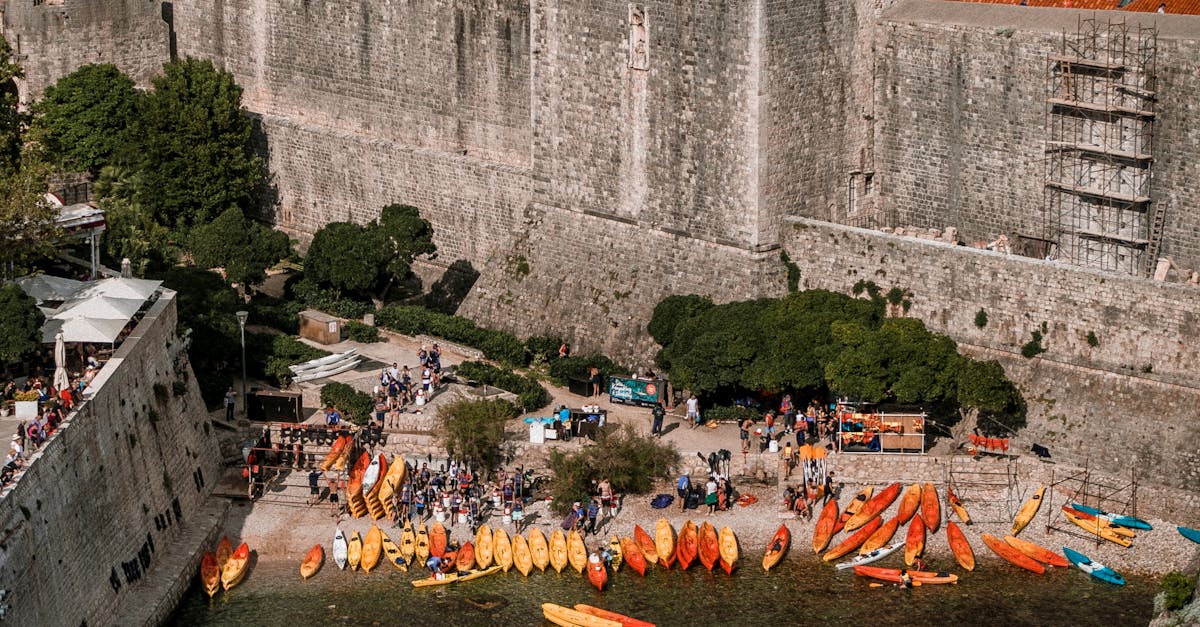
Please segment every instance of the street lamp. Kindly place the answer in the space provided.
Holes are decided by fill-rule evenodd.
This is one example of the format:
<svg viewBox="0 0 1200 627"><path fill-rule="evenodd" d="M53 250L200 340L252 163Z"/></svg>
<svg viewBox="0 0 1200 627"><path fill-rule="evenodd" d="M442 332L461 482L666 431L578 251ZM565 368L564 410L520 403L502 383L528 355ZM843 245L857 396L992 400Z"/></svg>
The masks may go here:
<svg viewBox="0 0 1200 627"><path fill-rule="evenodd" d="M242 388L241 392L243 401L243 418L247 418L247 396L246 385L247 379L245 347L245 325L250 312L244 310L240 310L235 313L238 320L240 329L242 360Z"/></svg>

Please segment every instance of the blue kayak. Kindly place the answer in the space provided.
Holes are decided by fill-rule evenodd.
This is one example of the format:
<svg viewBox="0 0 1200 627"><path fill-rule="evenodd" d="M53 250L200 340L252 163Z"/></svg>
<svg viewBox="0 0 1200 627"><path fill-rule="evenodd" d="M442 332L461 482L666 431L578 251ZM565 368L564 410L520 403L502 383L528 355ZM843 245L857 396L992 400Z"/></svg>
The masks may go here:
<svg viewBox="0 0 1200 627"><path fill-rule="evenodd" d="M1177 528L1178 532L1186 538L1196 543L1200 543L1200 530L1179 526Z"/></svg>
<svg viewBox="0 0 1200 627"><path fill-rule="evenodd" d="M1063 547L1063 553L1073 564L1081 570L1100 580L1117 585L1125 585L1125 580L1122 575L1118 574L1110 568L1097 562L1094 562L1086 556L1067 547Z"/></svg>
<svg viewBox="0 0 1200 627"><path fill-rule="evenodd" d="M1095 508L1072 502L1071 507L1077 510L1106 520L1113 524L1132 529L1152 530L1152 526L1147 522L1139 518L1111 513Z"/></svg>

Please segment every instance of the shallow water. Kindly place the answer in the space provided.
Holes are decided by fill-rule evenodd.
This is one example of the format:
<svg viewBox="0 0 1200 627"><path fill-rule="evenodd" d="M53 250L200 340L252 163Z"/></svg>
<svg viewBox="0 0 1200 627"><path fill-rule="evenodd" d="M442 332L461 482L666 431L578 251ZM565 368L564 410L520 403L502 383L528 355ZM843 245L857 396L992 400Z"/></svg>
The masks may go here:
<svg viewBox="0 0 1200 627"><path fill-rule="evenodd" d="M1028 625L1143 625L1149 622L1156 582L1132 576L1124 589L1100 583L1077 570L1051 569L1039 576L994 560L982 559L974 572L962 574L958 585L928 585L906 591L892 586L871 589L868 581L847 571L837 572L811 555L793 553L768 574L758 565L761 555L751 555L733 575L705 572L697 565L685 573L657 568L643 579L624 568L610 579L610 588L601 594L577 573L534 572L526 579L515 570L460 584L416 589L407 582L421 575L401 573L384 563L369 575L338 571L329 560L312 580L300 582L297 565L257 564L242 585L210 602L197 585L191 589L177 610L170 624L195 625L413 625L462 626L551 625L541 619L540 604L548 601L568 606L584 602L663 625L843 624L852 625L960 625L980 622L1005 626ZM878 565L898 567L902 561L894 555Z"/></svg>

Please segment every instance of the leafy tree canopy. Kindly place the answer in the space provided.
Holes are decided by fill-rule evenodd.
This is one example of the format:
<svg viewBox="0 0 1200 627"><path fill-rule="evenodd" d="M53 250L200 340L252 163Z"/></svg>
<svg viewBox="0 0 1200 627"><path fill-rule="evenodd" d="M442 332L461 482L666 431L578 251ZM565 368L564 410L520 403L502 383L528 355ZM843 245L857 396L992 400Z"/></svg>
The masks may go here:
<svg viewBox="0 0 1200 627"><path fill-rule="evenodd" d="M241 209L231 206L210 223L198 226L192 230L189 240L189 248L197 265L204 268L223 268L229 281L246 286L260 283L265 277L265 269L291 254L291 243L286 234L266 227L256 222L246 219Z"/></svg>
<svg viewBox="0 0 1200 627"><path fill-rule="evenodd" d="M248 207L263 176L262 162L250 149L252 122L241 110L242 91L228 71L216 69L210 61L187 58L165 64L163 74L154 80L155 89L146 95L138 131L142 145L142 175L138 181L137 198L143 205L152 208L160 223L172 227L186 227L207 222L230 206Z"/></svg>
<svg viewBox="0 0 1200 627"><path fill-rule="evenodd" d="M19 168L13 169L0 169L0 244L0 265L7 273L10 269L13 275L23 274L35 260L51 256L54 251L54 244L59 233L55 222L56 212L45 199L50 168L39 160L32 152L26 150Z"/></svg>
<svg viewBox="0 0 1200 627"><path fill-rule="evenodd" d="M656 305L651 319L647 327L647 331L656 342L663 346L670 344L673 340L675 331L680 322L696 316L713 307L713 302L707 297L692 294L690 295L675 295L666 297Z"/></svg>
<svg viewBox="0 0 1200 627"><path fill-rule="evenodd" d="M419 210L414 206L393 204L383 208L378 224L379 229L390 255L387 268L391 280L401 280L411 274L411 263L418 255L435 255L436 247L433 241L433 229L430 223L420 216Z"/></svg>
<svg viewBox="0 0 1200 627"><path fill-rule="evenodd" d="M7 40L0 36L0 173L6 173L17 169L20 165L23 141L22 131L28 117L18 110L18 93L15 80L24 76L23 69L10 58L12 50Z"/></svg>
<svg viewBox="0 0 1200 627"><path fill-rule="evenodd" d="M36 301L15 284L11 283L0 287L0 360L7 362L17 362L37 349L41 341L41 327L44 322L44 316L37 306Z"/></svg>
<svg viewBox="0 0 1200 627"><path fill-rule="evenodd" d="M368 292L378 285L382 268L389 260L390 256L380 232L373 223L366 226L345 222L328 223L316 233L305 257L305 275L321 284L329 286L339 291Z"/></svg>
<svg viewBox="0 0 1200 627"><path fill-rule="evenodd" d="M487 400L461 400L439 408L438 417L446 427L445 444L450 455L466 462L469 466L479 469L490 469L500 464L505 422L519 416L518 407L503 399Z"/></svg>
<svg viewBox="0 0 1200 627"><path fill-rule="evenodd" d="M52 161L69 170L90 172L94 175L130 142L128 132L136 121L139 95L132 80L110 63L84 66L59 80L56 84L46 89L42 99L33 106L34 115L30 138L41 143Z"/></svg>

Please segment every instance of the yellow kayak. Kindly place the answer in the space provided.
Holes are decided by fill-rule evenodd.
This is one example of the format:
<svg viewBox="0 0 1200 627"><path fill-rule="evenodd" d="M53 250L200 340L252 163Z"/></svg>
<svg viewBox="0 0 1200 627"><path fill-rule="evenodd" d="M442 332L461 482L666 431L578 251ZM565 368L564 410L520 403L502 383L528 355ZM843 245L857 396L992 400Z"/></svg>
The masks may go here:
<svg viewBox="0 0 1200 627"><path fill-rule="evenodd" d="M610 565L613 573L618 572L623 560L623 553L620 538L615 534L610 538L609 550L612 557Z"/></svg>
<svg viewBox="0 0 1200 627"><path fill-rule="evenodd" d="M496 564L500 566L506 573L513 565L513 557L512 546L507 532L501 528L496 528L493 534L493 551Z"/></svg>
<svg viewBox="0 0 1200 627"><path fill-rule="evenodd" d="M655 541L656 549L659 559L665 562L672 560L675 552L675 533L669 522L665 518L661 518L656 522L655 535Z"/></svg>
<svg viewBox="0 0 1200 627"><path fill-rule="evenodd" d="M530 550L533 563L540 571L544 571L550 562L549 551L549 545L545 535L540 529L534 528L529 532L528 546Z"/></svg>
<svg viewBox="0 0 1200 627"><path fill-rule="evenodd" d="M477 566L481 569L485 569L491 565L493 561L493 532L487 524L482 524L477 531L474 545L475 559Z"/></svg>
<svg viewBox="0 0 1200 627"><path fill-rule="evenodd" d="M465 572L465 574L455 573L450 573L438 578L432 577L420 579L412 581L413 587L422 587L444 585L457 582L463 582L499 572L501 570L499 566L493 566L486 569L477 569Z"/></svg>
<svg viewBox="0 0 1200 627"><path fill-rule="evenodd" d="M359 566L362 556L363 540L357 531L353 531L349 539L347 549L347 563L351 570L356 570Z"/></svg>
<svg viewBox="0 0 1200 627"><path fill-rule="evenodd" d="M587 562L588 556L586 547L582 538L578 531L573 529L569 533L567 537L567 550L568 558L572 567L582 574Z"/></svg>
<svg viewBox="0 0 1200 627"><path fill-rule="evenodd" d="M399 548L390 538L386 533L381 531L382 539L381 546L385 559L394 565L399 571L406 572L408 565L407 560L403 557Z"/></svg>
<svg viewBox="0 0 1200 627"><path fill-rule="evenodd" d="M552 531L549 542L549 555L550 563L555 570L560 573L568 565L567 546L566 538L561 530L557 529Z"/></svg>
<svg viewBox="0 0 1200 627"><path fill-rule="evenodd" d="M380 559L382 546L382 532L374 523L369 530L363 542L362 553L360 563L364 571L368 573L378 565Z"/></svg>
<svg viewBox="0 0 1200 627"><path fill-rule="evenodd" d="M527 577L533 568L532 556L525 537L519 534L513 534L511 541L512 557L513 563L519 572Z"/></svg>
<svg viewBox="0 0 1200 627"><path fill-rule="evenodd" d="M1011 531L1011 535L1015 536L1032 521L1040 506L1045 490L1045 485L1039 487L1035 493L1021 507L1014 521Z"/></svg>
<svg viewBox="0 0 1200 627"><path fill-rule="evenodd" d="M1125 547L1130 547L1132 543L1131 537L1127 535L1117 533L1111 528L1098 524L1096 520L1086 520L1065 511L1062 513L1072 522L1081 528L1101 538Z"/></svg>
<svg viewBox="0 0 1200 627"><path fill-rule="evenodd" d="M552 603L542 603L543 616L551 622L566 627L623 627L622 623L602 618Z"/></svg>
<svg viewBox="0 0 1200 627"><path fill-rule="evenodd" d="M737 539L735 533L727 526L723 526L720 531L718 537L722 568L726 570L727 574L730 574L736 565L739 555L739 551Z"/></svg>
<svg viewBox="0 0 1200 627"><path fill-rule="evenodd" d="M427 528L425 524L421 523L416 532L415 555L420 564L424 564L430 555L430 546Z"/></svg>
<svg viewBox="0 0 1200 627"><path fill-rule="evenodd" d="M411 563L415 555L416 549L416 537L410 520L406 522L401 534L400 551L405 561Z"/></svg>

